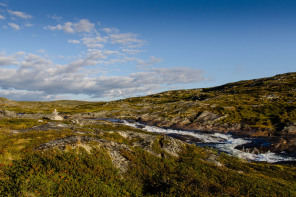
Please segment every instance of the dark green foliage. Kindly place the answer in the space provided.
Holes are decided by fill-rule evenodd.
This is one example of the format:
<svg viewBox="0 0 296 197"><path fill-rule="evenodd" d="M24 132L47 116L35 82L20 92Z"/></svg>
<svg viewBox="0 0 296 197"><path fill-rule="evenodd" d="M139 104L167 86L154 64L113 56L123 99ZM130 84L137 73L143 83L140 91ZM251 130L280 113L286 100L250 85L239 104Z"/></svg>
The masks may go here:
<svg viewBox="0 0 296 197"><path fill-rule="evenodd" d="M219 156L217 152L205 149L191 145L187 145L180 154L179 158L173 157L166 154L161 157L157 157L147 152L140 148L133 148L129 151L124 149L121 150L121 155L129 160L129 168L127 172L121 174L113 165L110 157L106 150L102 148L93 148L89 154L82 148L65 151L55 150L49 150L42 152L29 150L19 159L0 165L0 171L4 172L0 176L0 192L2 196L296 196L296 175L295 164L286 165L282 165L259 163L247 163L242 161L237 158L222 154ZM216 155L218 161L225 166L219 167L212 163L207 161L208 155ZM158 149L164 141L163 137L159 136L154 144L154 149ZM111 134L105 137L119 141L117 135Z"/></svg>
<svg viewBox="0 0 296 197"><path fill-rule="evenodd" d="M23 159L14 162L6 168L5 173L11 179L0 182L2 186L0 189L1 194L4 195L21 196L27 194L34 193L39 196L106 196L126 196L139 194L139 191L130 189L131 183L120 178L118 170L114 168L108 154L102 149L94 149L91 154L86 153L82 148L78 155L74 150L69 152L56 152L49 151L42 153L36 153L29 155Z"/></svg>

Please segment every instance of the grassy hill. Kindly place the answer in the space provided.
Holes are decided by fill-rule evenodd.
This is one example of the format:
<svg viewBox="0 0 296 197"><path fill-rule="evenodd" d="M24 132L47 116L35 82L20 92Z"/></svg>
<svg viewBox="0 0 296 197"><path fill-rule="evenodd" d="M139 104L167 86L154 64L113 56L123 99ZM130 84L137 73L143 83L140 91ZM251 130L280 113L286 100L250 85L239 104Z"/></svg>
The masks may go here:
<svg viewBox="0 0 296 197"><path fill-rule="evenodd" d="M148 133L143 130L101 120L87 119L101 117L126 118L146 121L161 126L168 127L222 129L237 129L239 133L246 129L257 130L281 136L284 128L296 122L296 73L288 73L268 78L258 79L226 84L218 87L198 89L169 91L143 97L138 97L109 102L57 101L50 102L12 101L4 98L0 99L0 106L2 110L0 116L0 196L296 196L296 175L295 164L281 164L253 163L221 153L209 148L197 147L163 135ZM60 122L42 118L44 114L50 114L55 108L63 115L70 118ZM27 119L36 116L17 115L17 113L32 114L42 114L36 118Z"/></svg>
<svg viewBox="0 0 296 197"><path fill-rule="evenodd" d="M20 128L18 119L8 119L5 129L0 129L0 190L1 196L296 196L296 175L295 164L281 164L251 163L216 151L212 149L207 149L184 143L166 136L148 133L142 130L104 121L90 121L83 126L73 125L67 121L61 122L48 122L40 123L36 120L21 120L24 126Z"/></svg>
<svg viewBox="0 0 296 197"><path fill-rule="evenodd" d="M138 119L146 115L146 120L156 120L163 123L158 126L162 125L168 127L181 123L189 125L197 122L197 119L202 112L207 111L217 114L221 118L214 122L204 122L201 124L213 126L217 129L221 127L229 128L233 125L239 124L240 130L246 129L253 130L262 130L272 134L281 132L285 127L296 122L296 73L288 73L266 78L242 81L231 83L216 87L210 88L169 91L157 94L141 97L137 97L108 102L59 101L47 102L4 102L0 103L2 109L11 110L20 113L51 113L55 107L63 114L93 113L92 117L114 117L134 119Z"/></svg>

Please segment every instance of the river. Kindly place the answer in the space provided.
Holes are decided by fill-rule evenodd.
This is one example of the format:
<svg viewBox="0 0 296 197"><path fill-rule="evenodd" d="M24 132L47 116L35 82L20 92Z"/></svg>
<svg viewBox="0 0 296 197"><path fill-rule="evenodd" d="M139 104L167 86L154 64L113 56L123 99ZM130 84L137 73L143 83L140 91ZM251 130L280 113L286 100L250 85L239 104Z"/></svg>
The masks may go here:
<svg viewBox="0 0 296 197"><path fill-rule="evenodd" d="M272 163L285 162L295 162L296 158L284 153L279 154L268 151L264 152L255 148L250 149L243 146L252 143L258 144L259 142L261 146L269 145L267 144L269 143L261 139L251 138L245 138L235 137L230 134L214 133L207 133L196 131L186 131L182 130L166 129L153 126L150 126L136 122L133 122L124 120L119 122L123 123L122 124L133 127L142 129L149 132L165 134L182 140L187 142L196 144L198 146L206 146L215 148L223 152L245 159L249 161L266 162ZM118 122L118 120L114 119L112 120Z"/></svg>

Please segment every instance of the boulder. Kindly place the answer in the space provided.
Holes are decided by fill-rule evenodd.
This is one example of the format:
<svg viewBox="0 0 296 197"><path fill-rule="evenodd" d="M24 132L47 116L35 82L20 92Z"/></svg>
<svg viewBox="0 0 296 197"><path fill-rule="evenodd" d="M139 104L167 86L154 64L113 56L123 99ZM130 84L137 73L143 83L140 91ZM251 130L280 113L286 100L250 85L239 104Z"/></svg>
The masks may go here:
<svg viewBox="0 0 296 197"><path fill-rule="evenodd" d="M203 112L199 115L195 121L196 122L201 122L212 121L218 118L220 116L218 115L208 111L205 111Z"/></svg>
<svg viewBox="0 0 296 197"><path fill-rule="evenodd" d="M289 134L296 134L296 123L292 123L291 125L284 127L283 131Z"/></svg>

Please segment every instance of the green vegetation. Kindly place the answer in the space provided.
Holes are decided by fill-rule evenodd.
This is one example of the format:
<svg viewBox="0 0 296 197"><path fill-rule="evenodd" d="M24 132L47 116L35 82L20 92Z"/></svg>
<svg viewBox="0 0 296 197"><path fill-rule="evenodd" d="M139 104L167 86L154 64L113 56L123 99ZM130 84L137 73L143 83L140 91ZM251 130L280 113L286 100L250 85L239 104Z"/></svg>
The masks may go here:
<svg viewBox="0 0 296 197"><path fill-rule="evenodd" d="M101 132L95 132L90 136L112 141L116 143L128 145L130 150L122 148L119 153L129 161L127 172L122 172L113 164L110 156L105 148L96 146L96 143L89 143L93 147L90 151L80 147L73 149L69 147L63 151L58 149L50 149L42 151L34 150L40 145L53 140L74 135L73 131L68 129L45 131L31 131L13 134L8 130L1 129L0 136L0 192L2 196L296 196L296 175L295 164L288 164L284 165L261 163L249 163L228 155L209 149L200 148L193 145L186 145L176 158L166 153L161 147L168 142L162 135L156 136L152 146L154 152L163 156L159 157L149 153L141 148L132 146L133 142L143 140L139 138L130 140L121 136L117 131L127 131L146 133L140 130L108 122L99 121L93 125L88 125L84 128L95 130L99 128ZM218 166L207 159L213 157L222 164ZM79 136L89 136L87 133Z"/></svg>
<svg viewBox="0 0 296 197"><path fill-rule="evenodd" d="M295 166L290 166L263 164L244 163L235 158L224 155L220 156L220 159L227 167L218 167L203 160L208 153L200 148L188 146L182 153L180 158L158 158L140 149L134 149L134 152L122 151L122 154L131 162L129 170L124 174L120 174L118 170L113 166L110 158L104 149L93 149L90 154L80 148L79 155L76 150L65 152L56 151L34 152L28 154L23 158L2 166L1 168L4 172L5 177L0 180L0 191L2 195L13 196L55 196L59 195L68 196L167 196L221 196L225 195L236 196L292 196L296 195Z"/></svg>
<svg viewBox="0 0 296 197"><path fill-rule="evenodd" d="M275 164L247 162L237 158L212 150L189 145L184 146L178 157L172 156L162 147L169 143L162 135L152 134L139 129L101 120L95 121L87 121L83 126L71 125L71 119L61 122L69 125L58 129L38 131L24 130L51 121L44 118L42 123L36 119L28 119L24 116L7 117L3 112L0 121L0 196L296 196L296 164ZM239 124L253 129L266 130L273 134L280 133L286 125L296 121L296 73L288 73L273 77L261 79L236 82L212 88L170 91L143 97L130 98L111 102L57 101L49 102L18 102L0 98L1 109L26 114L50 114L55 107L62 115L77 117L104 118L108 117L137 119L145 116L152 119L156 119L161 122L174 124L182 121L188 124L195 123L203 112L207 111L217 114L221 118L214 124L229 125ZM91 141L86 145L77 146L67 145L64 150L54 148L41 151L35 148L53 140L59 140L69 136L88 137L87 139L99 139L110 144L105 146L99 146L97 141ZM114 164L109 148L114 146L119 149L119 154L128 162L128 169L124 171ZM121 134L123 132L137 134L132 139ZM151 135L152 144L142 136Z"/></svg>
<svg viewBox="0 0 296 197"><path fill-rule="evenodd" d="M44 124L44 123L45 122L41 123L34 119L26 119L8 118L3 118L5 119L0 119L0 128L3 129L13 129L11 130L25 129L30 128L37 125Z"/></svg>
<svg viewBox="0 0 296 197"><path fill-rule="evenodd" d="M123 118L136 119L140 117L144 114L148 114L155 118L160 118L164 121L187 119L192 122L204 111L209 111L226 117L218 121L221 123L234 124L240 124L244 127L267 130L272 133L281 131L284 127L292 122L296 122L296 73L289 73L267 78L236 82L223 85L218 87L198 89L169 91L144 97L138 97L109 102L62 101L44 102L20 102L12 101L2 98L0 105L2 109L10 110L19 113L51 113L55 107L61 114L68 115L80 113L93 113L98 117L119 117Z"/></svg>

